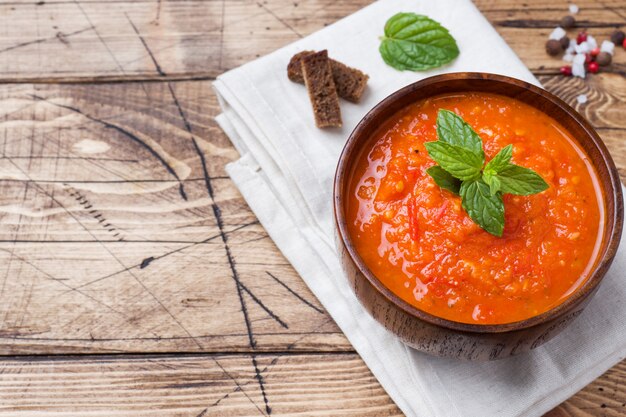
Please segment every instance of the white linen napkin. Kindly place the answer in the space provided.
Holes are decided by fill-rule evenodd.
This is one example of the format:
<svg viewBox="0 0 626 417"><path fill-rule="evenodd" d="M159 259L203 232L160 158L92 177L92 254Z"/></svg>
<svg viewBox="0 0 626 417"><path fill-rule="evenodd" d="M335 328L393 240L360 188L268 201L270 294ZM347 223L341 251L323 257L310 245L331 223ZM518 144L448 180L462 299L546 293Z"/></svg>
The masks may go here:
<svg viewBox="0 0 626 417"><path fill-rule="evenodd" d="M242 158L227 166L227 171L271 237L334 319L390 396L407 416L438 417L540 416L572 395L626 356L626 288L623 278L626 262L623 246L596 296L586 310L572 325L550 342L528 354L489 363L472 363L432 357L408 348L369 316L353 294L342 271L335 248L332 209L332 181L339 154L350 132L366 112L390 93L414 81L440 73L460 71L480 71L504 74L535 83L539 83L469 0L382 0L306 38L218 77L214 84L223 112L217 120L240 153ZM323 131L316 128L305 87L287 80L286 67L291 55L306 49L329 49L329 56L370 74L368 87L360 105L341 101L344 128ZM385 65L378 53L379 37L388 18L401 10L427 15L448 28L457 41L462 54L450 65L423 73L399 72Z"/></svg>

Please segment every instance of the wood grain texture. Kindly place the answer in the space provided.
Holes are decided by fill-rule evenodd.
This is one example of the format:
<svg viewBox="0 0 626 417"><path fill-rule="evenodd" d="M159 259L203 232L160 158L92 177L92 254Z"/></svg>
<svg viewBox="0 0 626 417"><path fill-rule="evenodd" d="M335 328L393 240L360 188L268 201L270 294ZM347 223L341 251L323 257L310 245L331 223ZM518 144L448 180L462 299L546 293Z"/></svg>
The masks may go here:
<svg viewBox="0 0 626 417"><path fill-rule="evenodd" d="M266 415L268 407L272 416L314 415L319 416L402 416L367 368L356 354L254 354L263 384L262 393L251 364L253 357L248 355L109 356L5 359L0 361L0 416L151 416L243 416ZM591 384L562 406L548 413L545 417L617 417L626 414L626 385L622 376L626 371L626 363L621 363L607 373L604 378Z"/></svg>
<svg viewBox="0 0 626 417"><path fill-rule="evenodd" d="M31 0L0 3L0 82L0 113L0 356L0 416L100 415L138 416L319 415L370 416L401 415L300 278L274 246L225 173L224 166L238 155L212 119L219 111L210 83L216 75L303 37L369 4L370 0L331 1L243 0ZM562 61L546 56L542 46L549 31L567 10L567 2L534 0L477 0L476 5L548 89L577 107L596 127L611 150L622 176L626 180L626 125L622 116L626 108L625 51L618 50L610 71L581 80L554 76ZM548 416L624 416L626 362L620 363ZM598 40L626 21L625 0L583 1L577 18ZM583 92L590 96L587 105L577 104L576 97Z"/></svg>
<svg viewBox="0 0 626 417"><path fill-rule="evenodd" d="M335 1L331 0L290 1L284 0L257 0L115 1L113 8L108 1L60 1L0 3L0 15L7 24L0 28L0 81L31 81L38 82L100 80L213 78L225 71L271 52L342 18L369 4L370 0ZM556 73L563 61L546 55L543 46L548 35L567 12L567 2L554 2L548 9L541 0L526 1L522 4L508 1L479 0L475 3L530 69L538 73ZM577 17L580 27L585 28L599 40L605 39L613 29L624 25L626 13L621 2L599 2L587 0L579 3L581 10ZM626 53L616 53L610 71L624 75L626 71ZM569 35L575 35L576 30L572 29Z"/></svg>
<svg viewBox="0 0 626 417"><path fill-rule="evenodd" d="M238 156L211 118L219 112L208 81L175 83L123 84L88 86L10 86L0 90L0 146L3 155L0 161L0 299L4 300L0 307L0 353L101 352L146 352L270 350L347 350L350 346L266 234L223 171L224 164ZM185 116L183 121L176 102Z"/></svg>
<svg viewBox="0 0 626 417"><path fill-rule="evenodd" d="M131 417L146 416L158 417L171 416L249 416L264 415L283 416L306 415L358 417L402 416L400 412L355 353L337 355L311 354L290 355L280 354L195 356L127 357L60 358L52 360L24 359L0 361L0 416L119 416ZM253 359L260 372L256 375L251 365ZM258 383L260 377L263 381L263 392Z"/></svg>

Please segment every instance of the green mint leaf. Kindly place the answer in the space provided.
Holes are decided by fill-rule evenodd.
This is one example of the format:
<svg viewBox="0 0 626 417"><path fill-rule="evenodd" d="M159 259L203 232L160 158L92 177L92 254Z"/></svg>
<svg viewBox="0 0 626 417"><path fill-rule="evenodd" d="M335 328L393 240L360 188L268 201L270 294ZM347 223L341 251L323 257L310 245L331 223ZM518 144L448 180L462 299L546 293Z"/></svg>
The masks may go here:
<svg viewBox="0 0 626 417"><path fill-rule="evenodd" d="M484 173L496 174L509 165L512 155L513 147L511 143L509 145L500 150L496 156L487 163L484 169Z"/></svg>
<svg viewBox="0 0 626 417"><path fill-rule="evenodd" d="M547 189L548 185L541 176L531 169L516 165L510 164L496 173L500 183L500 189L503 193L507 193L519 195L532 195L543 191Z"/></svg>
<svg viewBox="0 0 626 417"><path fill-rule="evenodd" d="M483 167L485 160L481 137L461 117L448 110L440 109L437 118L437 129L438 141L425 143L429 156L440 165L430 167L426 172L432 177L437 185L461 196L463 207L473 221L486 231L501 238L504 228L504 214L503 193L526 195L538 193L548 188L548 184L533 170L510 163L514 147L510 145L505 147ZM395 30L393 26L389 30Z"/></svg>
<svg viewBox="0 0 626 417"><path fill-rule="evenodd" d="M390 18L386 23L384 30L384 36L380 45L379 50L384 61L389 65L399 70L423 71L441 66L455 59L460 54L455 39L450 35L448 30L435 21L426 16L413 13L398 13Z"/></svg>
<svg viewBox="0 0 626 417"><path fill-rule="evenodd" d="M430 175L438 186L451 192L458 195L460 190L461 182L460 180L454 177L448 172L439 166L435 165L427 169L427 174Z"/></svg>
<svg viewBox="0 0 626 417"><path fill-rule="evenodd" d="M462 205L472 220L480 226L481 228L495 236L501 237L504 229L504 206L501 193L491 194L489 187L482 179L463 182L460 189L460 194L462 198Z"/></svg>
<svg viewBox="0 0 626 417"><path fill-rule="evenodd" d="M497 192L501 190L501 183L499 177L495 176L485 176L483 173L483 179L489 186L491 195L495 195Z"/></svg>
<svg viewBox="0 0 626 417"><path fill-rule="evenodd" d="M454 177L463 181L475 179L479 177L484 161L483 155L478 155L471 151L462 147L439 141L436 142L428 142L424 144L430 156L436 162L446 171Z"/></svg>
<svg viewBox="0 0 626 417"><path fill-rule="evenodd" d="M444 109L440 109L438 113L436 126L438 139L443 142L462 147L484 157L481 138L473 129L473 128L454 112Z"/></svg>

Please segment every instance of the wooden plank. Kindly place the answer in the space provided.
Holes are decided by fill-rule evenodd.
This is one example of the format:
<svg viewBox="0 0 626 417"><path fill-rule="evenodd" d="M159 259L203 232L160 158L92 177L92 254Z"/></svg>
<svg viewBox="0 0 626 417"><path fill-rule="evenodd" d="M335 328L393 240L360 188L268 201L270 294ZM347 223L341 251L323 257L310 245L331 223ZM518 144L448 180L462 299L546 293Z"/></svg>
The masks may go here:
<svg viewBox="0 0 626 417"><path fill-rule="evenodd" d="M286 0L257 1L246 0L213 1L209 0L167 1L117 1L114 8L107 1L84 1L26 2L0 4L0 13L3 23L0 27L0 82L19 82L27 81L46 82L146 79L212 78L227 70L243 64L316 31L370 3L370 0L355 0L344 2L327 0L295 2ZM567 3L562 2L546 8L544 3L537 0L522 3L480 1L476 4L504 38L534 72L555 73L563 63L560 59L549 57L544 50L544 44L550 32L567 12ZM624 25L623 2L598 3L592 0L578 1L581 10L576 19L599 40L605 39L615 26ZM626 69L626 53L618 49L610 71L624 74Z"/></svg>
<svg viewBox="0 0 626 417"><path fill-rule="evenodd" d="M0 160L0 276L0 354L64 352L125 352L327 350L350 350L349 343L271 241L224 172L224 164L238 155L212 119L219 110L208 81L183 83L115 84L92 86L8 86L0 88L0 144L3 156Z"/></svg>
<svg viewBox="0 0 626 417"><path fill-rule="evenodd" d="M396 416L402 415L357 355L348 354L263 354L251 355L184 355L160 357L141 356L30 358L7 359L0 362L0 416L154 416L226 416L263 415L284 416L304 415L313 416ZM626 387L623 376L626 372L626 363L622 363L606 374L604 378L591 384L566 403L545 416L560 417L622 416L626 411Z"/></svg>
<svg viewBox="0 0 626 417"><path fill-rule="evenodd" d="M113 78L133 77L151 75L159 77L163 71L188 75L195 70L199 70L219 52L221 35L221 3L216 1L168 2L116 2L114 8L107 2L46 2L9 3L0 5L0 15L4 23L0 38L0 53L3 58L0 70L6 79L27 79L102 76ZM156 58L164 65L158 69L152 58Z"/></svg>
<svg viewBox="0 0 626 417"><path fill-rule="evenodd" d="M616 74L603 74L597 77L591 77L585 81L577 78L564 78L557 76L540 76L539 79L547 90L555 94L573 107L593 124L609 149L620 173L622 181L626 181L626 121L619 116L625 111L626 95L626 77ZM588 99L587 103L582 104L577 101L577 97L584 93Z"/></svg>
<svg viewBox="0 0 626 417"><path fill-rule="evenodd" d="M349 350L350 346L304 284L267 238L259 239L259 233L236 233L228 235L243 293L239 300L223 245L212 242L203 244L178 244L132 243L92 245L72 244L45 245L30 243L0 245L0 257L3 270L0 315L0 354L49 353L76 352L83 353L123 351L127 352L250 351L252 337L256 351L297 350ZM242 302L246 307L246 316L251 325L249 334L241 310ZM248 250L259 252L259 258L248 259L244 256ZM246 243L246 250L239 250Z"/></svg>
<svg viewBox="0 0 626 417"><path fill-rule="evenodd" d="M291 416L300 414L314 416L398 416L402 415L356 354L327 355L266 355L175 356L163 358L139 357L62 358L40 360L32 358L0 361L0 416L137 416L241 416L260 415Z"/></svg>
<svg viewBox="0 0 626 417"><path fill-rule="evenodd" d="M626 129L626 120L619 115L625 110L626 94L626 77L618 74L603 74L584 80L578 78L548 77L538 77L547 90L558 96L572 106L592 123L594 127L603 130L615 130ZM584 104L578 103L577 98L580 94L586 94L588 101ZM619 159L619 155L615 158Z"/></svg>
<svg viewBox="0 0 626 417"><path fill-rule="evenodd" d="M173 77L177 78L214 77L226 70L299 38L299 34L277 14L288 8L301 9L306 17L307 26L304 33L310 33L322 27L325 22L332 22L355 11L365 3L324 1L297 3L285 0L261 3L251 0L208 1L192 0L183 2L176 1L150 2L118 2L114 8L107 2L56 2L0 4L0 15L5 23L0 38L0 54L3 59L0 65L0 78L4 80L62 80L88 78L120 79Z"/></svg>

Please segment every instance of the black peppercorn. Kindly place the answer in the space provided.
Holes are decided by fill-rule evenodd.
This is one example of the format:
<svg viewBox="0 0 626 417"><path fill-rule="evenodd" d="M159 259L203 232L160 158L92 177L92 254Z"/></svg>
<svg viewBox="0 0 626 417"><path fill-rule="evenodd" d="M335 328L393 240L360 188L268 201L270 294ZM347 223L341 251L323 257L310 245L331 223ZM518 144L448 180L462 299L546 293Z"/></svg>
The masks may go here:
<svg viewBox="0 0 626 417"><path fill-rule="evenodd" d="M566 28L573 28L575 25L576 24L575 19L573 16L567 15L569 16L565 16L562 18L560 23L561 27Z"/></svg>
<svg viewBox="0 0 626 417"><path fill-rule="evenodd" d="M611 35L610 40L616 45L622 45L626 36L626 34L621 30L615 30Z"/></svg>
<svg viewBox="0 0 626 417"><path fill-rule="evenodd" d="M546 42L546 51L549 55L554 56L555 56L562 52L562 47L560 41L553 39L550 40Z"/></svg>
<svg viewBox="0 0 626 417"><path fill-rule="evenodd" d="M610 64L612 60L612 55L607 52L601 52L597 55L596 60L596 62L601 66L606 66Z"/></svg>

